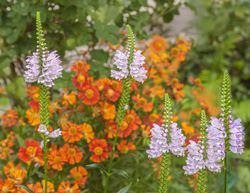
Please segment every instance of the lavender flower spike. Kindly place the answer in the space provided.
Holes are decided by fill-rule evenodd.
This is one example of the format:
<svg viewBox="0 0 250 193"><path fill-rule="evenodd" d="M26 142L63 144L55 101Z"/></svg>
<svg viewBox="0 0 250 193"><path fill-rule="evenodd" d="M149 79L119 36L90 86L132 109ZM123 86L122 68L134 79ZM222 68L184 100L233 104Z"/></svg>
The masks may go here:
<svg viewBox="0 0 250 193"><path fill-rule="evenodd" d="M37 81L38 79L38 77L40 73L39 58L37 51L36 53L35 51L32 55L32 56L27 57L26 61L27 65L26 63L26 69L27 69L24 74L25 81L29 83L33 83Z"/></svg>
<svg viewBox="0 0 250 193"><path fill-rule="evenodd" d="M130 73L133 78L137 81L143 83L146 78L147 78L146 74L147 72L145 68L144 69L143 65L145 62L145 57L142 55L140 50L138 50L134 52L134 59L130 67Z"/></svg>
<svg viewBox="0 0 250 193"><path fill-rule="evenodd" d="M205 167L205 163L203 157L203 150L202 146L198 143L194 142L195 141L190 140L190 144L187 147L188 153L187 157L186 164L183 168L185 172L183 172L187 175L191 175L197 173L197 172Z"/></svg>
<svg viewBox="0 0 250 193"><path fill-rule="evenodd" d="M62 132L60 128L57 129L51 132L48 136L51 138L57 138L62 135Z"/></svg>
<svg viewBox="0 0 250 193"><path fill-rule="evenodd" d="M186 137L183 134L181 129L177 127L177 123L172 123L171 126L171 143L169 144L169 148L174 155L179 156L184 156L184 149L183 145L184 147Z"/></svg>
<svg viewBox="0 0 250 193"><path fill-rule="evenodd" d="M114 56L114 65L116 66L117 70L111 70L111 77L112 77L119 80L123 79L127 77L129 73L128 68L128 55L119 50L117 50Z"/></svg>
<svg viewBox="0 0 250 193"><path fill-rule="evenodd" d="M38 83L41 83L48 87L52 87L54 84L54 80L62 76L62 71L63 69L61 65L61 61L56 51L52 51L54 52L49 52L45 54L44 53L43 59L42 70L41 74L38 79Z"/></svg>
<svg viewBox="0 0 250 193"><path fill-rule="evenodd" d="M243 153L244 143L244 129L240 119L233 119L233 117L231 117L229 118L229 122L230 142L229 140L230 146L230 150L234 153L238 154L242 154Z"/></svg>
<svg viewBox="0 0 250 193"><path fill-rule="evenodd" d="M38 132L46 135L49 135L49 131L48 131L46 126L42 124L40 124L38 130Z"/></svg>
<svg viewBox="0 0 250 193"><path fill-rule="evenodd" d="M151 130L151 142L147 151L149 158L155 158L161 156L163 153L168 152L168 147L166 133L163 127L160 126L156 124L153 124L153 128Z"/></svg>
<svg viewBox="0 0 250 193"><path fill-rule="evenodd" d="M210 124L207 129L207 139L208 137L207 144L207 155L206 166L208 169L209 170L213 172L220 172L221 170L222 165L221 161L225 158L225 140L226 134L224 126L222 120L215 117L212 117L210 123Z"/></svg>

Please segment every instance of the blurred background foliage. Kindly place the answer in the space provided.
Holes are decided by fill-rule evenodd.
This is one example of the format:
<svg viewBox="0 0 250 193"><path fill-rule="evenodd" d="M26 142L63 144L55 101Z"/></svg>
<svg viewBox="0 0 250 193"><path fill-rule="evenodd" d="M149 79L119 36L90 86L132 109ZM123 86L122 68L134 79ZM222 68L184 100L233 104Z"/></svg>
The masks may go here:
<svg viewBox="0 0 250 193"><path fill-rule="evenodd" d="M17 77L23 72L24 66L24 57L33 50L36 44L35 39L35 32L34 20L36 11L42 12L42 18L46 32L47 43L49 48L53 47L53 49L58 50L62 56L66 50L70 50L80 45L88 45L92 47L101 39L113 44L117 44L121 36L119 29L123 27L127 23L131 24L138 37L142 38L147 36L146 26L150 27L155 23L151 20L156 17L161 18L167 22L171 21L174 15L178 13L178 6L173 6L174 1L170 0L164 7L164 0L151 1L149 4L147 0L135 0L131 1L123 0L69 0L55 0L51 1L45 0L1 0L0 4L0 65L1 63L0 74L1 84L7 88L9 96L1 97L0 104L5 104L11 99L12 104L20 104L20 100L24 97L24 91L15 88L24 85L23 80ZM103 51L98 50L92 53L92 59L99 61L102 65L108 57ZM142 7L145 9L140 9Z"/></svg>
<svg viewBox="0 0 250 193"><path fill-rule="evenodd" d="M74 50L77 46L86 45L92 49L90 53L92 62L98 72L102 74L103 66L109 58L109 52L102 49L95 49L95 45L102 40L114 45L119 43L123 32L119 30L126 24L130 24L139 39L149 38L156 28L160 29L171 22L179 12L180 4L173 0L168 1L162 0L149 1L145 0L135 0L131 1L123 0L57 0L50 1L44 0L1 0L0 5L0 81L1 86L0 93L0 106L22 105L22 101L25 97L25 84L21 75L23 71L25 56L32 52L36 44L34 20L36 12L39 10L42 14L43 23L45 28L48 47L57 50L61 55L65 55L65 50ZM250 124L250 115L249 111L250 105L250 0L190 0L184 5L193 11L195 17L189 25L196 32L192 35L193 43L192 48L185 63L179 71L179 77L183 82L187 82L189 76L199 77L204 85L209 88L211 92L218 92L218 86L223 70L229 69L231 75L234 100L234 111L244 122L246 129ZM122 179L122 184L114 184L115 187L123 187L119 193L132 192L138 193L145 192L145 184L149 188L146 192L154 192L157 183L152 182L153 171L151 167L146 171L145 154L131 153L131 158L117 164L117 176L113 176ZM237 157L231 165L241 165L233 169L230 179L231 192L244 193L250 192L249 182L250 178L250 152L248 148L244 156ZM192 192L189 186L181 185L186 184L196 186L191 179L185 182L174 181L171 185L170 192ZM221 181L213 181L210 192L220 192ZM180 169L176 169L174 179L184 180L180 177ZM67 76L60 81L64 86L68 81ZM249 133L248 132L246 146L249 148ZM123 170L124 167L129 168L133 167L137 170ZM94 169L98 166L93 165L87 169ZM141 176L142 170L149 175ZM167 34L158 33L168 38ZM7 91L2 94L2 88ZM97 180L99 178L90 178Z"/></svg>

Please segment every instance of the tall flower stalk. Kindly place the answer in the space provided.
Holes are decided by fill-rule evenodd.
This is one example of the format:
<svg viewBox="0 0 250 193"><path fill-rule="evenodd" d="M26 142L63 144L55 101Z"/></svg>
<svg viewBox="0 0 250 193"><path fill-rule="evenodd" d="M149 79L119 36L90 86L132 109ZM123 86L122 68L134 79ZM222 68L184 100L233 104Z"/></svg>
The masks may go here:
<svg viewBox="0 0 250 193"><path fill-rule="evenodd" d="M168 189L168 179L167 179L170 174L171 159L171 155L170 152L165 152L162 157L160 169L159 188L158 192L161 193L166 193ZM168 94L165 95L164 104L164 113L163 115L164 121L163 125L166 130L170 130L171 119L172 115L172 103ZM171 137L170 132L167 132L167 141L171 141Z"/></svg>
<svg viewBox="0 0 250 193"><path fill-rule="evenodd" d="M26 63L27 61L26 70L24 74L26 83L38 83L40 92L39 93L40 125L38 131L42 137L42 141L44 161L44 182L45 180L44 188L44 192L47 193L48 191L48 166L47 151L48 153L47 144L50 138L56 138L61 135L60 129L55 130L49 133L47 129L49 125L49 99L50 93L49 88L54 85L54 80L58 78L62 75L62 71L63 69L61 65L61 61L59 57L55 51L51 52L48 51L46 45L40 17L40 12L37 12L36 17L36 28L37 46L37 50L32 55L27 58Z"/></svg>
<svg viewBox="0 0 250 193"><path fill-rule="evenodd" d="M201 134L200 142L203 150L206 149L206 144L207 140L206 133L207 123L207 119L206 114L204 110L202 110L201 115L200 136ZM207 181L208 183L207 174L207 170L208 169L204 168L203 169L199 171L198 176L198 184L197 193L206 193L207 189ZM206 153L207 152L203 151L203 158L206 159Z"/></svg>
<svg viewBox="0 0 250 193"><path fill-rule="evenodd" d="M223 80L222 84L221 101L221 114L226 132L225 145L225 150L224 169L224 193L227 193L228 171L228 154L230 146L229 141L230 132L229 134L230 128L229 122L231 111L231 81L228 72L224 72Z"/></svg>
<svg viewBox="0 0 250 193"><path fill-rule="evenodd" d="M143 82L146 77L146 71L143 66L145 57L141 55L141 51L135 51L135 36L130 26L127 24L127 33L128 39L126 52L124 53L118 50L115 54L114 58L114 62L116 69L111 70L111 77L120 80L122 79L122 83L123 87L121 96L119 100L118 108L116 118L117 128L114 141L113 140L111 156L109 161L107 173L107 177L104 188L104 193L107 193L109 190L109 182L111 174L114 158L118 137L118 131L123 121L126 114L126 110L127 110L129 106L130 94L130 90L131 84L134 79L139 82Z"/></svg>
<svg viewBox="0 0 250 193"><path fill-rule="evenodd" d="M164 113L163 115L164 121L162 126L156 125L158 124L153 124L153 128L151 130L151 141L149 147L147 151L149 158L156 158L162 156L162 159L160 165L160 172L159 185L158 192L161 193L166 193L168 189L168 178L170 174L171 160L172 154L176 156L184 156L184 145L186 137L183 135L181 129L177 127L177 123L172 123L171 118L172 120L172 102L168 94L165 95L164 104Z"/></svg>

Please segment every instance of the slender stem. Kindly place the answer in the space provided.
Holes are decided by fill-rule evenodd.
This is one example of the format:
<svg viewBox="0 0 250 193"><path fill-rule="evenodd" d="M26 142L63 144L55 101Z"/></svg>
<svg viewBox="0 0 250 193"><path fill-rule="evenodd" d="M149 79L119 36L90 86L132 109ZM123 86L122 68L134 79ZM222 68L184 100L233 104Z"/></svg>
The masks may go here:
<svg viewBox="0 0 250 193"><path fill-rule="evenodd" d="M171 154L169 153L165 153L162 158L160 170L160 176L159 180L160 180L159 184L159 188L158 192L161 193L166 193L168 189L168 177L170 174L171 158Z"/></svg>
<svg viewBox="0 0 250 193"><path fill-rule="evenodd" d="M227 177L228 179L227 174L228 162L227 158L228 160L227 155L227 151L225 152L224 167L224 193L227 193L227 181L228 183Z"/></svg>
<svg viewBox="0 0 250 193"><path fill-rule="evenodd" d="M49 108L48 110L49 102L49 92L48 88L43 85L40 85L40 112L41 124L45 125L47 128L49 124ZM44 192L47 193L48 175L48 163L47 156L48 152L47 147L47 142L48 140L46 135L43 135L43 141L44 145L43 150L44 156L43 154L44 164L44 178L45 182L44 187Z"/></svg>
<svg viewBox="0 0 250 193"><path fill-rule="evenodd" d="M112 144L112 150L109 162L107 173L107 178L105 183L104 192L105 193L107 193L109 188L109 184L113 163L116 147L118 139L118 130L120 127L122 123L125 116L125 106L128 105L130 97L130 88L132 81L133 80L129 77L123 81L123 90L120 101L119 102L117 114L116 120L117 124L117 127L115 133L115 137Z"/></svg>

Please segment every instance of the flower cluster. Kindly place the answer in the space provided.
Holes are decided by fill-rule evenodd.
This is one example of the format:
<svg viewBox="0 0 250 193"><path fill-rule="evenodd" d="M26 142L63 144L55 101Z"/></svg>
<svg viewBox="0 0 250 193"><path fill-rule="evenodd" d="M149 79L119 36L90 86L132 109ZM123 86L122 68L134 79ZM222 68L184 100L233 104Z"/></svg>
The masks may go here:
<svg viewBox="0 0 250 193"><path fill-rule="evenodd" d="M185 142L186 137L183 135L181 129L178 128L176 123L172 123L171 125L171 129L169 131L162 127L156 124L153 124L153 128L151 130L151 135L152 135L150 144L148 149L147 152L150 158L155 158L160 156L166 152L173 152L171 153L177 156L184 156L184 148L183 146ZM170 139L168 142L168 132L170 132Z"/></svg>
<svg viewBox="0 0 250 193"><path fill-rule="evenodd" d="M42 149L38 132L42 135L61 137L48 143L48 163L49 173L48 192L81 192L87 187L92 192L96 191L89 185L96 181L95 176L99 175L99 169L88 169L92 167L101 168L111 157L111 152L114 148L114 163L118 158L126 159L126 155L143 147L142 141L152 133L151 155L156 158L167 150L178 156L183 155L184 150L181 144L184 144L185 138L176 124L172 124L168 132L162 127L162 117L159 112L161 108L158 102L164 95L166 91L180 103L185 95L183 90L184 86L177 78L178 67L184 59L190 47L190 43L181 38L177 39L175 45L171 46L163 37L158 36L148 41L146 45L140 47L143 51L135 50L133 62L128 66L127 60L128 54L115 52L114 64L127 64L126 68L120 68L116 65L118 71L124 69L122 79L129 76L133 78L131 85L131 102L127 105L125 116L119 127L116 122L117 104L122 92L122 81L115 77L115 79L94 77L96 69L91 69L87 61L76 61L69 66L70 72L65 72L65 79L71 79L72 85L59 89L53 95L53 102L49 102L49 116L51 120L50 125L46 127L42 125L40 117L39 94L41 88L35 85L27 85L27 97L28 101L23 104L23 108L19 108L7 111L1 117L1 124L3 128L3 138L0 142L0 159L6 159L6 164L10 156L17 154L14 159L17 164L22 163L22 169L28 173L28 168L35 168L35 171L42 172L44 153ZM41 62L37 53L27 59L28 66L25 77L27 82L36 82L50 86L60 72L58 56L54 53L50 55L47 51ZM16 174L11 179L18 180L36 193L44 191L44 182L41 177L29 171L32 180ZM192 136L198 135L195 130L187 121L187 115L183 112L178 116L172 116L173 122L183 121L183 128ZM0 181L0 192L4 189L9 188L10 192L21 192L20 188L14 185L5 174ZM167 144L160 152L158 148L159 144ZM198 110L192 110L192 114L196 115ZM139 86L138 82L144 82L143 86ZM116 146L113 145L114 140L118 140ZM53 79L46 80L46 75ZM61 127L61 131L55 128ZM153 139L155 135L155 143ZM39 78L44 73L43 77Z"/></svg>
<svg viewBox="0 0 250 193"><path fill-rule="evenodd" d="M144 82L144 81L147 77L146 72L147 74L147 71L143 66L145 58L142 54L140 50L135 50L133 60L131 64L128 63L129 53L123 53L122 51L118 50L117 50L114 56L114 65L116 66L117 70L111 70L111 77L116 78L114 79L120 80L128 77L130 73L130 75L137 81L140 82Z"/></svg>
<svg viewBox="0 0 250 193"><path fill-rule="evenodd" d="M54 80L60 77L61 77L63 69L61 65L61 61L56 51L48 52L49 51L44 51L42 58L41 60L38 53L39 52L34 52L31 56L27 57L26 61L27 65L26 66L26 70L24 74L25 80L28 83L36 83L34 82L40 83L48 87L52 87L54 84Z"/></svg>
<svg viewBox="0 0 250 193"><path fill-rule="evenodd" d="M200 170L206 167L209 171L214 172L220 172L223 165L222 163L223 159L224 161L226 148L225 146L226 132L224 124L221 118L211 117L211 121L207 128L207 142L203 146L198 143L191 141L187 148L188 150L188 155L187 159L186 164L183 168L185 170L185 174L189 174L188 175L196 173ZM229 129L230 137L229 135L230 143L230 150L234 153L239 154L243 153L243 143L244 136L243 127L241 123L240 119L233 119L231 115L229 122Z"/></svg>
<svg viewBox="0 0 250 193"><path fill-rule="evenodd" d="M229 125L230 131L229 129L230 135L230 150L234 153L238 154L242 154L243 153L244 143L244 129L242 123L241 125L241 121L238 117L238 119L234 119L233 120L232 115L229 120Z"/></svg>

